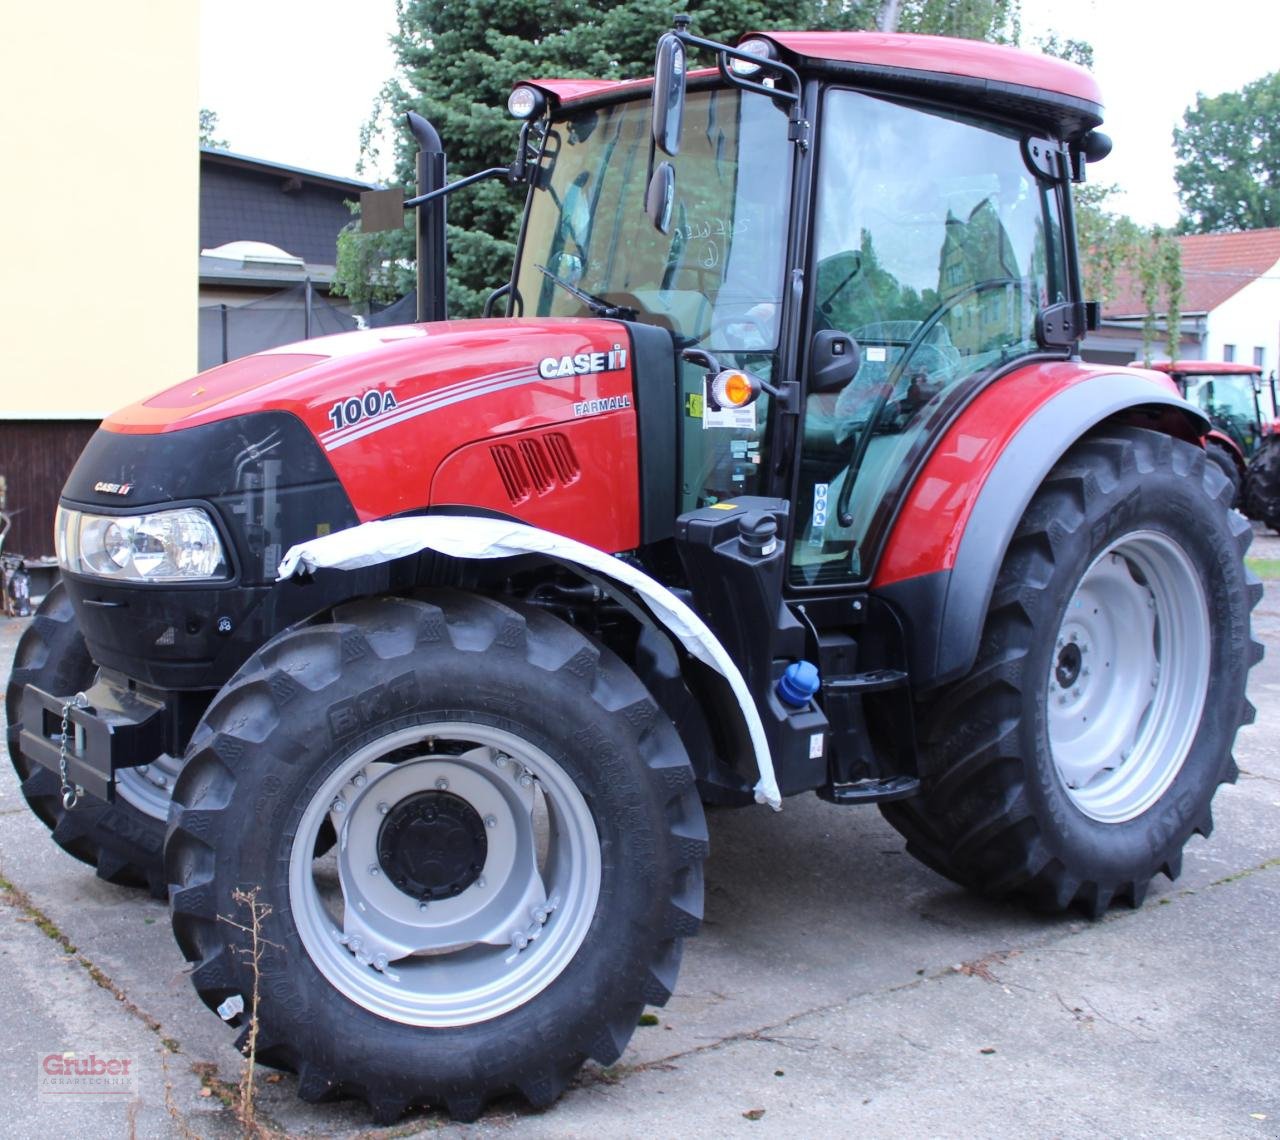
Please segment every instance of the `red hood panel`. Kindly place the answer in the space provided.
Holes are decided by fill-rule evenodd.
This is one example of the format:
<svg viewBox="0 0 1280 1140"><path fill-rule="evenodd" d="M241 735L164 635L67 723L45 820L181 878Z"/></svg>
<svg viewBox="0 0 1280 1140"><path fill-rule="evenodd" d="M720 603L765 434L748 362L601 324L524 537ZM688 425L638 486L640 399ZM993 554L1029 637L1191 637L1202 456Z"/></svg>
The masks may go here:
<svg viewBox="0 0 1280 1140"><path fill-rule="evenodd" d="M500 437L562 425L570 446L589 458L596 449L611 454L609 485L592 489L614 497L614 509L591 521L581 510L580 538L617 551L636 544L638 494L630 339L623 324L593 319L455 321L360 331L273 349L220 366L109 416L102 427L121 433L158 434L263 411L284 411L302 420L323 447L362 521L429 506L433 473L453 452L472 444L482 446L485 485L471 484L460 501L523 516L542 507L506 493L501 470L484 445Z"/></svg>

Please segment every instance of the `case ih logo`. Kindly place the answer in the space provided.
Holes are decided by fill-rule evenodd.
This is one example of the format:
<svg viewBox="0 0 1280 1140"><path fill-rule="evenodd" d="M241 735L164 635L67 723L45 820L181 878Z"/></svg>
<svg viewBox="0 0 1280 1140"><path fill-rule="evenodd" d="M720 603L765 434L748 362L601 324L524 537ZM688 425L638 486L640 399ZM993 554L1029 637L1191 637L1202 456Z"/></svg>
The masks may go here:
<svg viewBox="0 0 1280 1140"><path fill-rule="evenodd" d="M538 364L538 374L545 379L551 379L626 369L628 352L616 343L611 351L605 352L585 352L572 355L544 357Z"/></svg>
<svg viewBox="0 0 1280 1140"><path fill-rule="evenodd" d="M133 484L129 483L119 483L100 481L94 484L94 488L95 492L124 496L129 494L133 488Z"/></svg>

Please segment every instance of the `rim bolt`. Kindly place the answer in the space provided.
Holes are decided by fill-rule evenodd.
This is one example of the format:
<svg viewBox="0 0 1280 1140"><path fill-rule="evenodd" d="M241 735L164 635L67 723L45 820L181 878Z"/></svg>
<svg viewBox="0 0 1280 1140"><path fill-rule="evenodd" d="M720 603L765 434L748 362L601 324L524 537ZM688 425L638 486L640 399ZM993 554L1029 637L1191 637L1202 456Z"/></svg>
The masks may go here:
<svg viewBox="0 0 1280 1140"><path fill-rule="evenodd" d="M380 874L380 867L376 864L371 864L368 869L368 873L373 876L376 876Z"/></svg>
<svg viewBox="0 0 1280 1140"><path fill-rule="evenodd" d="M1065 646L1065 642L1063 638L1059 637L1057 641L1057 649L1061 650Z"/></svg>
<svg viewBox="0 0 1280 1140"><path fill-rule="evenodd" d="M339 796L334 799L331 805L331 811L338 813L344 812L347 807L346 801Z"/></svg>
<svg viewBox="0 0 1280 1140"><path fill-rule="evenodd" d="M1090 670L1087 668L1083 668L1081 674L1082 677L1088 677L1090 674Z"/></svg>
<svg viewBox="0 0 1280 1140"><path fill-rule="evenodd" d="M426 911L428 908L428 900L420 900L417 908L421 911Z"/></svg>
<svg viewBox="0 0 1280 1140"><path fill-rule="evenodd" d="M374 959L373 964L376 969L384 972L388 964L388 958L386 954L378 954Z"/></svg>
<svg viewBox="0 0 1280 1140"><path fill-rule="evenodd" d="M348 942L348 947L353 953L357 953L361 950L363 945L362 938L358 936L353 936Z"/></svg>
<svg viewBox="0 0 1280 1140"><path fill-rule="evenodd" d="M474 884L477 888L484 888L486 885L486 880L484 876L480 874L475 881Z"/></svg>
<svg viewBox="0 0 1280 1140"><path fill-rule="evenodd" d="M357 788L361 788L365 786L367 782L367 777L363 771L361 771L354 776L351 782Z"/></svg>
<svg viewBox="0 0 1280 1140"><path fill-rule="evenodd" d="M519 786L523 788L529 788L533 783L533 777L527 770L519 776L518 781Z"/></svg>
<svg viewBox="0 0 1280 1140"><path fill-rule="evenodd" d="M518 950L522 950L528 946L529 942L528 936L524 932L517 931L512 933L512 943Z"/></svg>
<svg viewBox="0 0 1280 1140"><path fill-rule="evenodd" d="M159 787L164 788L168 787L168 781L166 777L160 776L157 781Z"/></svg>
<svg viewBox="0 0 1280 1140"><path fill-rule="evenodd" d="M1069 636L1069 640L1073 643L1076 643L1078 640L1078 635L1076 632L1072 632Z"/></svg>
<svg viewBox="0 0 1280 1140"><path fill-rule="evenodd" d="M390 810L390 806L384 802L380 802L377 806L377 810L380 815L387 815Z"/></svg>
<svg viewBox="0 0 1280 1140"><path fill-rule="evenodd" d="M494 754L493 761L498 768L505 768L511 760L507 755L500 753Z"/></svg>
<svg viewBox="0 0 1280 1140"><path fill-rule="evenodd" d="M442 777L436 779L434 785L437 790L443 791L448 789L449 783L447 779Z"/></svg>
<svg viewBox="0 0 1280 1140"><path fill-rule="evenodd" d="M485 826L491 829L497 827L497 818L491 814L484 817Z"/></svg>

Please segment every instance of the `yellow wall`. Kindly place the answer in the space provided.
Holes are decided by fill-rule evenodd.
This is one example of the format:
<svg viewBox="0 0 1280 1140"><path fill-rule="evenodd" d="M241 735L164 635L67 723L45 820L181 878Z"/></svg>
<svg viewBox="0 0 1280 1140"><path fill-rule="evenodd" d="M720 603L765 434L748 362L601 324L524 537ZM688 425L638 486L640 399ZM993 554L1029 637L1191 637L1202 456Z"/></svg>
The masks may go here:
<svg viewBox="0 0 1280 1140"><path fill-rule="evenodd" d="M198 4L193 0L63 0L57 3L5 5L0 42L0 288L0 419L96 418L195 372L197 353L198 157Z"/></svg>

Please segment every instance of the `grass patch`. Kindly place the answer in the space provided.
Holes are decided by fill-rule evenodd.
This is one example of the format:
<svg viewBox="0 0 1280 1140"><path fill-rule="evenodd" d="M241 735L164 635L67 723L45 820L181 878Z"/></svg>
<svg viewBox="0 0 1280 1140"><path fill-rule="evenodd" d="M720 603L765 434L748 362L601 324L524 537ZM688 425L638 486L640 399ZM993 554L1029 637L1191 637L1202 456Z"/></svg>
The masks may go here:
<svg viewBox="0 0 1280 1140"><path fill-rule="evenodd" d="M1263 579L1280 580L1280 559L1246 558L1245 563L1253 572Z"/></svg>

